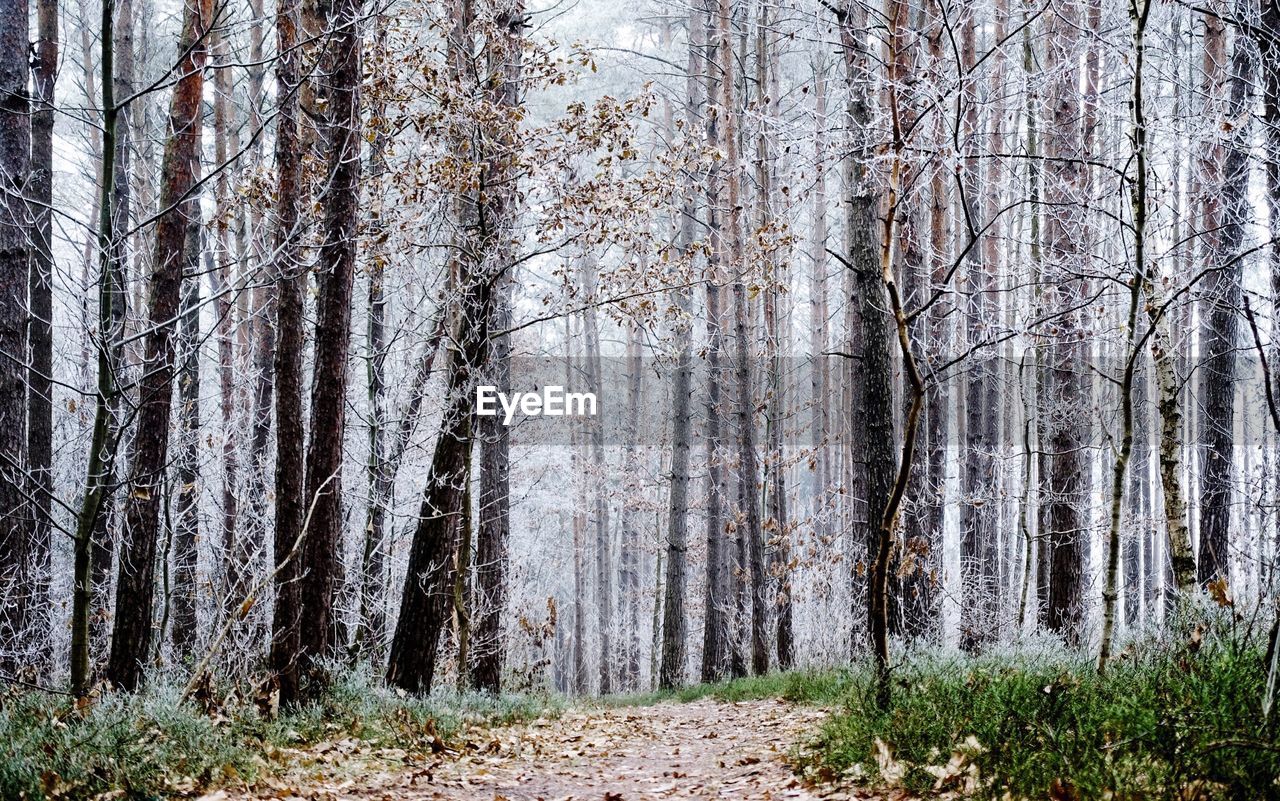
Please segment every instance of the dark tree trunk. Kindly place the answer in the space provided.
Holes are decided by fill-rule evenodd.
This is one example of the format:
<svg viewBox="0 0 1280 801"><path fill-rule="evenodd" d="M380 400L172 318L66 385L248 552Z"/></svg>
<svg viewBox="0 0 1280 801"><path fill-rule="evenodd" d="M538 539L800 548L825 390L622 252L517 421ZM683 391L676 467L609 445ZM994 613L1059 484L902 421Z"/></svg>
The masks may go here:
<svg viewBox="0 0 1280 801"><path fill-rule="evenodd" d="M673 689L685 684L687 667L686 644L688 627L686 605L689 532L689 505L691 406L693 353L690 323L681 321L676 332L677 357L672 388L672 430L671 481L669 494L664 594L662 607L661 652L658 686L663 689ZM690 134L696 131L702 109L703 22L696 2L689 9L686 78L685 125ZM685 260L692 264L696 257L697 189L688 186L683 196L678 245ZM676 291L676 303L686 318L692 313L692 293L687 287ZM669 107L667 130L675 135Z"/></svg>
<svg viewBox="0 0 1280 801"><path fill-rule="evenodd" d="M30 191L32 125L28 84L29 25L27 0L12 0L0 16L0 454L4 454L0 466L0 594L6 599L0 612L0 639L10 651L25 637L30 606L28 564L31 527L28 523L26 442L27 358L27 287L29 264L33 251L32 213L26 197ZM17 660L0 658L0 671L13 674Z"/></svg>
<svg viewBox="0 0 1280 801"><path fill-rule="evenodd" d="M296 9L283 6L276 14L277 51L281 54L276 64L277 116L275 151L277 202L272 236L276 262L272 269L277 291L274 359L276 436L274 566L275 601L270 661L278 681L282 706L297 700L300 682L298 658L301 616L298 594L299 561L294 552L303 534L305 507L303 500L304 443L302 391L304 334L303 323L305 281L299 251L302 198L302 148L298 94L300 77Z"/></svg>
<svg viewBox="0 0 1280 801"><path fill-rule="evenodd" d="M59 48L57 0L37 0L37 35L33 68L36 107L32 115L31 165L32 169L31 189L33 222L32 249L28 286L30 303L27 455L30 474L31 530L27 562L31 571L32 604L37 609L50 610L49 583L49 561L52 531L53 455L53 380L52 280L53 270L52 240L54 93ZM42 660L47 658L47 637L37 623L36 629L46 641L41 647Z"/></svg>
<svg viewBox="0 0 1280 801"><path fill-rule="evenodd" d="M1071 0L1053 18L1046 55L1047 71L1055 76L1049 89L1050 125L1046 128L1044 280L1049 284L1046 312L1057 314L1059 336L1048 346L1045 384L1042 394L1048 469L1042 485L1042 535L1047 543L1047 602L1042 611L1044 625L1073 644L1079 643L1083 621L1083 565L1088 537L1085 485L1087 468L1082 403L1087 391L1087 349L1081 337L1079 314L1075 309L1086 291L1082 275L1089 256L1081 250L1086 221L1082 206L1087 182L1080 117L1078 49L1081 6Z"/></svg>
<svg viewBox="0 0 1280 801"><path fill-rule="evenodd" d="M1208 305L1202 336L1203 367L1201 372L1203 457L1201 481L1198 580L1203 585L1219 579L1230 581L1230 527L1235 438L1234 434L1236 381L1235 372L1239 308L1241 309L1244 232L1252 216L1248 198L1251 88L1255 73L1254 44L1247 35L1236 35L1231 58L1231 89L1224 119L1235 121L1223 161L1220 187L1208 187L1222 202L1220 229L1210 235L1210 266L1204 302ZM1235 12L1240 20L1250 18L1247 0L1236 0Z"/></svg>
<svg viewBox="0 0 1280 801"><path fill-rule="evenodd" d="M200 389L199 356L201 343L200 324L200 276L203 248L199 194L188 202L187 212L189 220L186 234L180 318L178 324L178 417L178 452L175 462L175 476L177 480L176 517L172 551L174 568L171 607L171 632L175 657L181 664L191 660L197 640L197 602L199 522L199 504L202 484L199 461L200 439Z"/></svg>
<svg viewBox="0 0 1280 801"><path fill-rule="evenodd" d="M505 653L503 622L508 593L508 543L510 536L509 428L496 415L477 419L480 456L478 531L476 555L476 586L474 607L477 615L473 636L473 657L470 667L471 685L474 689L495 694L500 692ZM511 389L511 344L509 335L494 338L489 370L493 385L505 392ZM500 331L510 326L512 318L511 300L512 284L504 280L495 308L493 327Z"/></svg>
<svg viewBox="0 0 1280 801"><path fill-rule="evenodd" d="M348 355L351 337L351 302L356 257L360 164L361 0L337 0L321 3L321 11L331 31L326 45L325 138L327 164L322 199L322 243L318 252L315 344L304 496L308 504L298 595L303 620L299 640L300 668L320 689L328 680L316 670L315 660L333 654L344 640L334 604L342 581L342 468L348 380Z"/></svg>
<svg viewBox="0 0 1280 801"><path fill-rule="evenodd" d="M125 502L123 537L117 577L117 600L107 677L113 684L132 691L139 686L152 642L155 567L161 504L165 488L175 357L173 322L178 312L188 220L186 200L195 183L207 27L212 19L212 0L187 0L178 68L179 79L174 89L162 172L161 207L165 211L156 224L156 231L144 369L140 389L137 431Z"/></svg>
<svg viewBox="0 0 1280 801"><path fill-rule="evenodd" d="M490 282L468 270L466 284L458 289L462 294L452 341L458 344L449 353L447 401L412 542L398 621L392 642L387 677L390 684L410 692L426 693L431 690L440 635L446 626L452 590L452 569L456 553L457 520L470 511L463 506L469 477L469 454L472 443L472 409L476 372L484 365L489 347L488 336L492 289Z"/></svg>
<svg viewBox="0 0 1280 801"><path fill-rule="evenodd" d="M856 32L859 28L855 7L848 7L840 17L841 41L850 93L848 114L855 127L853 151L847 156L853 180L848 189L847 225L849 249L846 266L853 272L853 297L849 300L858 307L859 329L857 333L861 393L854 399L855 445L854 458L866 464L866 519L855 531L855 537L864 543L869 560L881 561L886 526L883 518L895 484L898 457L894 433L893 353L894 329L884 284L876 234L879 198L873 189L869 166L871 153L867 138L870 119L867 54ZM865 595L857 599L868 622L868 631L874 637L888 636L879 626L888 599L887 588L868 581ZM871 565L870 574L888 565Z"/></svg>

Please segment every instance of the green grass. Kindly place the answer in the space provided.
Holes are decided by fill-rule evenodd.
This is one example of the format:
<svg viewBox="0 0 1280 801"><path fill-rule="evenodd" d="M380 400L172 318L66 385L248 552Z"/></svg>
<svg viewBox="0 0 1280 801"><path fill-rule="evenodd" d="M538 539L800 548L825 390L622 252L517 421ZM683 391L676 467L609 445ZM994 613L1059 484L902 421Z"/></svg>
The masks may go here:
<svg viewBox="0 0 1280 801"><path fill-rule="evenodd" d="M912 654L894 669L892 703L886 711L875 709L873 676L866 670L849 673L839 710L800 755L803 762L816 777L883 785L887 779L920 793L934 790L941 772L949 789L965 788L964 771L976 771L966 785L968 794L981 797L1080 799L1127 798L1280 799L1280 738L1274 725L1263 726L1263 642L1233 631L1229 622L1192 640L1147 642L1131 647L1100 677L1091 658L1053 648L1002 652L972 659L928 651Z"/></svg>
<svg viewBox="0 0 1280 801"><path fill-rule="evenodd" d="M161 798L254 781L289 767L286 748L296 749L320 742L351 738L371 748L390 747L428 754L438 736L446 741L468 724L498 725L559 712L561 703L550 697L438 694L426 699L403 696L376 686L366 671L343 673L325 695L309 705L271 720L259 714L252 700L221 700L217 703L179 702L180 689L161 680L138 695L111 693L80 710L68 700L32 693L0 696L0 799L35 798L88 798L115 791L133 799Z"/></svg>
<svg viewBox="0 0 1280 801"><path fill-rule="evenodd" d="M1264 637L1221 615L1191 634L1150 640L1129 646L1101 677L1089 657L1041 642L971 658L936 650L911 651L894 666L890 708L876 709L874 675L865 665L839 670L778 673L683 689L601 699L600 705L619 706L716 699L730 702L774 697L835 710L818 734L793 754L799 767L814 778L882 787L889 782L928 796L943 774L945 789L990 798L1280 800L1280 728L1262 723ZM422 700L382 689L366 670L344 673L320 700L276 719L261 718L251 698L178 703L179 691L162 679L139 695L109 694L84 710L44 694L0 694L0 798L87 798L118 790L127 798L155 798L250 782L288 770L291 749L350 737L370 747L425 753L470 725L500 725L561 712L567 703L552 696L524 695L494 697L442 693Z"/></svg>
<svg viewBox="0 0 1280 801"><path fill-rule="evenodd" d="M599 700L599 704L606 707L645 706L668 701L687 703L707 698L730 702L771 698L780 698L794 703L820 705L837 702L845 698L851 685L853 674L847 670L833 671L804 670L784 673L776 672L761 676L746 677L714 683L702 683L675 690L662 690L638 694L611 695Z"/></svg>

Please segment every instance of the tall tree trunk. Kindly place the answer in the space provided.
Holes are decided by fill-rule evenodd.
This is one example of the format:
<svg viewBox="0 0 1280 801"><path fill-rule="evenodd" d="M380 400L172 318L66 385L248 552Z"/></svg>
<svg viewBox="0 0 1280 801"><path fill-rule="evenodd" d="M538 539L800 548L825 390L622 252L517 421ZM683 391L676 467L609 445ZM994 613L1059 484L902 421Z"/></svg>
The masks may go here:
<svg viewBox="0 0 1280 801"><path fill-rule="evenodd" d="M476 557L475 607L478 619L474 633L474 654L469 668L471 688L495 694L500 692L505 653L503 622L508 596L508 572L510 528L510 430L496 415L477 420L480 455L478 530ZM511 386L511 342L509 334L494 338L488 376L501 391L509 391ZM508 279L500 286L494 313L494 329L503 331L512 324L512 284Z"/></svg>
<svg viewBox="0 0 1280 801"><path fill-rule="evenodd" d="M999 424L998 361L989 350L977 350L965 387L966 443L962 493L965 499L960 508L961 550L961 647L972 653L998 636L998 515L999 499L997 454ZM979 125L975 67L977 52L975 32L979 25L971 9L962 29L965 74L969 74L960 97L964 108L962 127L964 133L961 175L961 214L974 225L984 207L983 192L995 192L998 186L983 186L979 176ZM978 348L998 327L997 268L998 230L986 230L980 245L969 248L965 266L969 276L968 285L973 293L966 321L969 332L969 347ZM1003 35L1006 12L997 7L995 24L997 40ZM992 127L1000 111L998 105L992 109ZM1002 63L997 63L996 72L1002 71Z"/></svg>
<svg viewBox="0 0 1280 801"><path fill-rule="evenodd" d="M1235 36L1231 59L1230 96L1222 119L1232 123L1230 141L1221 157L1221 169L1209 174L1210 207L1216 207L1220 198L1220 215L1210 215L1206 221L1219 223L1208 239L1210 271L1205 291L1206 315L1202 336L1203 368L1201 373L1203 457L1201 478L1198 580L1203 585L1218 579L1230 581L1230 523L1235 440L1234 434L1236 381L1235 373L1238 314L1241 307L1244 233L1251 216L1247 191L1251 129L1250 96L1255 67L1252 40L1245 34ZM1217 39L1225 36L1220 18L1207 19L1206 47L1218 52L1224 47ZM1233 12L1238 19L1250 19L1249 0L1236 0ZM1215 151L1208 158L1220 158Z"/></svg>
<svg viewBox="0 0 1280 801"><path fill-rule="evenodd" d="M811 442L813 449L811 496L811 516L815 535L825 535L830 529L830 506L828 498L832 490L833 472L831 461L831 421L829 401L832 378L827 354L829 350L827 281L830 262L827 257L828 237L827 209L828 205L827 188L827 71L826 54L819 52L813 56L814 90L814 169L810 209L811 218L809 252L811 262L809 326L813 364L810 386Z"/></svg>
<svg viewBox="0 0 1280 801"><path fill-rule="evenodd" d="M298 591L301 610L307 624L300 631L299 648L302 669L322 687L328 679L315 670L315 660L332 654L344 640L334 603L342 580L342 469L348 381L348 358L351 336L351 301L356 258L360 164L361 0L324 0L320 10L329 27L326 57L326 93L323 99L326 172L322 197L322 239L318 254L315 346L304 496L309 504Z"/></svg>
<svg viewBox="0 0 1280 801"><path fill-rule="evenodd" d="M1042 536L1047 539L1048 596L1043 618L1048 629L1078 644L1083 626L1083 565L1088 537L1088 518L1085 507L1085 438L1079 405L1086 392L1085 348L1076 307L1085 294L1083 275L1089 256L1082 252L1086 174L1080 118L1080 78L1079 51L1080 5L1070 0L1050 20L1050 36L1046 49L1046 71L1050 78L1048 105L1051 121L1045 133L1045 191L1046 211L1044 250L1047 312L1058 315L1058 335L1047 348L1047 383L1040 394L1047 405L1045 446L1048 450L1048 471L1042 483Z"/></svg>
<svg viewBox="0 0 1280 801"><path fill-rule="evenodd" d="M749 622L751 645L750 667L753 674L762 675L769 670L768 602L764 566L764 548L760 506L758 453L756 443L752 362L752 330L745 278L747 267L744 248L741 192L742 172L739 143L740 110L735 94L736 83L735 58L730 45L733 25L733 0L719 0L720 61L726 159L729 242L734 283L735 327L735 366L738 448L738 471L739 541L745 543L745 564L739 564L740 580L749 587L750 597ZM767 85L761 85L761 96L767 92Z"/></svg>
<svg viewBox="0 0 1280 801"><path fill-rule="evenodd" d="M686 677L686 653L687 621L685 608L687 583L689 502L692 371L692 298L689 288L676 289L676 303L684 318L676 322L676 361L672 389L672 429L671 482L668 503L666 578L664 589L662 619L661 663L658 684L661 689L673 689L684 684ZM693 3L689 9L685 101L685 130L694 135L702 109L703 36L705 29L698 3ZM678 245L683 259L691 265L696 258L697 193L695 188L686 186L681 210ZM667 128L675 136L674 125L669 122Z"/></svg>
<svg viewBox="0 0 1280 801"><path fill-rule="evenodd" d="M124 283L123 244L115 235L114 185L119 117L113 82L115 42L114 29L115 4L112 0L102 3L100 22L102 135L97 231L99 265L95 412L86 472L85 490L77 516L73 547L73 592L71 624L70 684L73 693L80 695L88 690L91 676L92 644L91 611L99 585L94 567L110 561L110 546L105 546L101 522L109 510L118 438L116 415L118 396L116 381L123 324Z"/></svg>
<svg viewBox="0 0 1280 801"><path fill-rule="evenodd" d="M623 505L620 511L619 576L618 606L620 615L621 649L622 680L620 690L634 693L639 687L640 663L640 628L639 606L642 533L637 518L639 512L633 505L641 496L642 490L638 480L641 468L638 440L638 425L642 414L643 368L638 326L628 326L626 346L627 416L624 438L623 469Z"/></svg>
<svg viewBox="0 0 1280 801"><path fill-rule="evenodd" d="M878 652L881 638L887 636L881 625L887 622L887 589L883 581L877 586L875 572L887 570L888 558L883 537L887 529L884 518L894 486L898 455L894 435L893 361L892 357L893 327L883 281L881 260L877 255L876 221L879 203L869 168L871 154L867 133L870 123L869 89L871 78L864 45L858 37L860 8L847 5L839 17L842 47L850 93L848 114L855 128L853 150L847 157L852 163L853 182L848 187L847 227L850 236L847 264L853 273L855 294L850 301L858 306L860 351L861 395L856 400L854 419L857 425L855 455L866 463L866 522L855 529L855 536L864 543L871 564L865 597L857 599L869 621L868 628Z"/></svg>
<svg viewBox="0 0 1280 801"><path fill-rule="evenodd" d="M707 225L710 242L707 258L706 306L708 341L706 354L708 387L706 408L707 424L705 443L707 464L706 485L707 510L705 520L706 546L706 568L702 662L700 676L704 683L721 679L726 668L729 589L724 518L724 469L722 447L721 387L724 380L721 365L723 354L723 317L721 309L721 284L723 280L724 236L719 209L719 195L722 182L720 166L711 166L705 184ZM710 11L705 11L706 77L706 96L709 100L717 96L717 70L709 67L717 61L718 37L714 37ZM721 140L720 114L706 114L707 143L709 147L718 147Z"/></svg>
<svg viewBox="0 0 1280 801"><path fill-rule="evenodd" d="M610 521L608 467L603 438L603 427L598 418L587 422L591 457L595 474L591 518L594 528L596 626L599 650L599 693L604 696L612 692L612 681L615 668L613 650L613 552ZM585 337L587 371L593 392L600 392L603 384L598 322L593 306L584 312L583 326ZM593 266L587 266L584 259L584 279L588 298L596 298L596 278Z"/></svg>
<svg viewBox="0 0 1280 801"><path fill-rule="evenodd" d="M53 483L53 365L52 290L53 262L52 241L54 94L59 52L58 0L37 0L37 34L32 65L36 107L32 115L31 165L32 169L31 189L33 226L32 247L28 285L30 312L29 343L27 456L30 474L31 531L27 561L31 574L32 606L40 611L52 608L49 594ZM42 626L36 623L36 629L46 641L41 647L41 659L47 661L47 639Z"/></svg>
<svg viewBox="0 0 1280 801"><path fill-rule="evenodd" d="M165 211L156 224L144 374L141 378L137 430L125 504L123 536L117 578L117 606L106 678L114 684L132 691L139 686L152 643L155 562L167 465L175 353L172 325L178 311L188 219L185 202L195 185L207 28L212 19L212 0L187 0L176 82L170 108L169 131L162 171L161 209Z"/></svg>
<svg viewBox="0 0 1280 801"><path fill-rule="evenodd" d="M385 211L387 186L386 145L388 133L380 122L386 118L386 103L379 97L370 115L371 148L367 181L367 202L370 207L368 269L369 273L366 369L370 415L368 436L369 454L367 465L368 499L360 574L360 611L354 643L355 652L378 661L383 651L386 633L386 519L394 488L393 478L387 458L386 430L388 426L387 337L387 298L384 285L388 255L384 244L387 234ZM386 51L387 23L384 14L376 18L375 47L380 53Z"/></svg>
<svg viewBox="0 0 1280 801"><path fill-rule="evenodd" d="M240 204L232 200L231 163L239 156L240 142L232 116L232 55L227 37L230 30L222 29L213 34L214 86L214 157L218 170L215 185L217 211L214 219L213 268L209 275L215 312L221 423L221 450L223 466L220 537L222 575L219 589L224 615L234 614L243 598L244 566L238 537L239 503L238 480L239 468L237 442L239 438L236 381L238 352L234 330L234 305L240 293L232 286L232 267L241 253L233 239L232 227L240 212Z"/></svg>
<svg viewBox="0 0 1280 801"><path fill-rule="evenodd" d="M175 461L175 477L177 481L176 518L173 543L174 576L173 580L171 626L173 649L177 660L184 664L192 657L197 641L197 582L201 481L199 456L200 444L200 277L203 246L198 194L188 201L189 222L186 237L180 319L178 323L178 351L179 361L178 386L178 454Z"/></svg>
<svg viewBox="0 0 1280 801"><path fill-rule="evenodd" d="M301 80L297 10L283 5L276 13L277 50L280 54L276 67L277 122L274 158L277 176L275 218L271 237L276 260L271 272L277 290L273 368L275 383L276 456L274 481L275 499L275 526L273 551L275 596L270 663L279 684L281 705L288 705L298 699L300 684L298 657L301 619L298 585L301 566L293 551L303 534L305 507L303 499L304 445L302 390L304 337L303 328L305 273L301 272L300 232L303 188L299 93Z"/></svg>
<svg viewBox="0 0 1280 801"><path fill-rule="evenodd" d="M31 528L28 524L26 443L27 357L27 284L30 259L35 251L28 198L31 187L31 150L32 125L28 84L29 22L27 0L12 0L0 20L0 454L0 578L0 639L6 651L15 650L25 636L31 603L28 568ZM12 674L16 661L0 657L0 670Z"/></svg>

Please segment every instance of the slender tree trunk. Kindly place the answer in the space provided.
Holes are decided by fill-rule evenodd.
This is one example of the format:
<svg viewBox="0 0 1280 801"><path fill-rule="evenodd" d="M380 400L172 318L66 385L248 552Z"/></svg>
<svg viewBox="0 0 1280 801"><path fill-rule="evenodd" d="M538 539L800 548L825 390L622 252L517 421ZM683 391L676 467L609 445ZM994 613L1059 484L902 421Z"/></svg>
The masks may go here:
<svg viewBox="0 0 1280 801"><path fill-rule="evenodd" d="M322 687L328 680L314 670L316 659L332 654L344 640L334 604L342 581L342 512L341 481L348 384L348 358L351 336L351 301L356 258L360 164L361 0L334 0L321 6L330 30L326 58L327 90L324 99L327 166L322 197L322 243L318 251L315 347L304 495L309 504L298 591L300 606L307 625L301 627L299 650L303 670Z"/></svg>
<svg viewBox="0 0 1280 801"><path fill-rule="evenodd" d="M117 581L117 604L107 678L114 684L132 691L141 684L143 667L151 652L156 551L160 530L160 513L167 466L175 352L172 329L178 310L188 218L185 201L195 184L207 27L212 19L212 0L187 0L178 68L179 77L171 100L169 130L162 173L161 208L166 211L157 222L146 343L145 370L141 381L137 429L124 512L124 525Z"/></svg>
<svg viewBox="0 0 1280 801"><path fill-rule="evenodd" d="M960 508L962 597L961 647L973 653L998 636L998 515L999 497L997 456L1000 406L997 359L989 348L976 351L965 388L966 444L962 491L965 499ZM981 185L978 152L980 138L974 68L978 49L975 35L979 22L970 15L963 24L963 48L966 73L971 73L962 92L964 144L961 172L961 214L974 225L981 210L988 207L981 193L997 191L997 185ZM968 317L969 347L980 347L998 327L998 230L986 230L980 245L970 248L965 263L972 295ZM1007 12L996 8L996 38L1002 37ZM998 125L999 105L991 109L992 128ZM996 72L1003 72L1002 56L997 56Z"/></svg>
<svg viewBox="0 0 1280 801"><path fill-rule="evenodd" d="M469 668L471 688L495 694L500 693L502 670L506 657L503 624L507 604L510 525L510 429L496 416L480 418L477 422L480 454L479 530L477 539L475 607L478 619L474 634L474 655ZM505 335L493 339L489 373L494 385L505 392L511 389L511 336ZM512 283L504 280L495 308L493 325L496 330L504 330L512 324Z"/></svg>
<svg viewBox="0 0 1280 801"><path fill-rule="evenodd" d="M200 280L202 248L201 216L197 194L189 203L189 222L186 236L180 318L178 324L179 389L178 412L178 453L174 470L178 486L175 508L176 521L173 542L174 575L172 597L171 632L175 656L180 663L188 662L193 654L197 639L197 583L200 501L202 484L199 459L200 441Z"/></svg>
<svg viewBox="0 0 1280 801"><path fill-rule="evenodd" d="M53 137L55 121L54 91L59 53L58 0L37 0L37 34L32 65L36 107L32 115L31 153L32 249L28 282L30 312L29 343L27 456L30 474L31 529L27 561L31 574L30 583L33 608L46 611L52 607L49 595L53 484L53 373L52 282L54 265L52 243L53 171ZM45 628L34 622L35 629L46 642L41 645L41 660L47 662L48 650Z"/></svg>
<svg viewBox="0 0 1280 801"><path fill-rule="evenodd" d="M666 578L664 590L662 617L661 664L658 684L661 689L673 689L683 685L686 678L687 619L685 610L688 562L688 539L692 370L691 291L685 287L676 291L676 303L685 319L677 321L676 339L677 357L672 389L672 433L671 482L668 503ZM692 136L702 112L702 91L703 46L701 38L705 30L698 5L694 2L689 9L685 110L685 128ZM697 197L695 188L688 187L684 193L679 234L680 255L691 265L696 258ZM674 137L674 124L668 124L668 129Z"/></svg>
<svg viewBox="0 0 1280 801"><path fill-rule="evenodd" d="M73 548L73 594L71 624L70 682L73 694L81 695L88 690L91 675L92 637L90 618L97 584L94 566L103 562L100 522L110 501L109 493L114 471L118 430L115 423L117 392L116 381L122 320L119 308L124 299L122 242L114 237L114 192L116 144L119 117L114 98L114 1L106 0L102 5L100 22L103 134L100 152L101 161L97 232L99 265L97 338L98 348L94 422L89 452L84 494L77 517Z"/></svg>
<svg viewBox="0 0 1280 801"><path fill-rule="evenodd" d="M4 455L0 470L0 633L5 651L17 651L26 635L27 620L32 611L28 570L30 527L27 522L26 402L27 398L27 286L29 263L33 254L32 215L27 198L31 190L31 149L32 125L28 87L29 23L27 0L16 0L8 4L0 21L0 363L0 452ZM16 660L0 657L0 671L12 674Z"/></svg>
<svg viewBox="0 0 1280 801"><path fill-rule="evenodd" d="M706 306L708 339L706 356L708 377L706 447L707 460L706 565L703 646L700 676L704 683L719 680L726 669L729 589L724 518L724 471L722 447L721 389L724 378L721 366L723 354L723 319L720 304L725 246L719 207L719 195L722 182L720 166L711 167L706 179L706 211L710 242L707 258ZM713 26L708 11L705 17L706 71L706 98L717 97L717 70L709 68L717 61L718 38L711 36ZM718 147L721 140L720 114L706 114L707 146Z"/></svg>
<svg viewBox="0 0 1280 801"><path fill-rule="evenodd" d="M301 78L296 9L285 6L276 11L277 50L280 54L276 66L277 124L274 156L277 176L277 200L272 236L276 261L272 268L277 294L274 359L276 440L274 561L275 567L275 594L270 661L279 686L281 705L288 705L297 700L300 688L299 661L301 614L299 595L300 562L292 556L294 544L302 537L305 512L303 497L304 445L302 390L304 337L303 330L305 275L301 270L302 148L299 95Z"/></svg>
<svg viewBox="0 0 1280 801"><path fill-rule="evenodd" d="M386 520L394 485L387 458L388 397L387 368L387 298L384 285L388 255L384 244L388 233L384 216L387 189L386 142L388 133L379 122L386 118L386 103L380 97L371 112L370 135L372 140L367 181L367 202L370 207L368 270L367 373L369 410L368 500L360 574L360 611L354 645L357 654L379 659L383 651L386 634L386 603L387 563ZM376 19L375 50L382 53L386 50L387 22L383 14Z"/></svg>
<svg viewBox="0 0 1280 801"><path fill-rule="evenodd" d="M215 312L222 438L221 449L223 466L220 537L222 574L220 588L223 615L234 614L243 596L243 565L238 541L239 499L238 486L239 468L237 442L239 438L236 380L238 354L234 332L234 306L239 294L232 286L232 266L239 256L239 250L233 242L232 231L233 220L239 215L239 203L232 203L231 170L225 167L240 153L240 142L232 118L232 56L225 29L213 34L214 86L214 162L220 167L215 184L217 211L215 217L213 249L214 268L209 275Z"/></svg>
<svg viewBox="0 0 1280 801"><path fill-rule="evenodd" d="M1236 35L1231 58L1230 96L1222 119L1233 121L1230 140L1222 157L1222 169L1209 177L1220 179L1220 186L1208 186L1215 199L1206 202L1215 207L1221 199L1220 224L1208 241L1211 272L1206 281L1206 318L1203 329L1202 411L1201 424L1204 440L1201 479L1198 579L1202 585L1220 579L1230 581L1230 544L1231 506L1235 442L1234 433L1236 380L1235 369L1239 309L1241 305L1244 233L1251 216L1247 194L1251 124L1250 95L1255 69L1253 44L1248 35ZM1225 36L1222 20L1205 18L1214 38L1206 40L1206 48L1222 49L1216 38ZM1248 0L1236 0L1233 12L1239 20L1250 18Z"/></svg>
<svg viewBox="0 0 1280 801"><path fill-rule="evenodd" d="M1047 474L1042 482L1042 535L1047 541L1048 595L1043 617L1048 628L1074 644L1081 640L1083 620L1083 565L1088 535L1088 518L1085 508L1085 438L1079 405L1086 392L1085 351L1076 307L1085 293L1083 274L1089 257L1081 251L1084 191L1087 181L1080 124L1079 3L1071 0L1052 17L1046 53L1046 72L1052 76L1048 106L1052 124L1047 127L1045 141L1045 250L1046 311L1057 314L1059 334L1048 347L1045 385L1041 394L1046 420Z"/></svg>

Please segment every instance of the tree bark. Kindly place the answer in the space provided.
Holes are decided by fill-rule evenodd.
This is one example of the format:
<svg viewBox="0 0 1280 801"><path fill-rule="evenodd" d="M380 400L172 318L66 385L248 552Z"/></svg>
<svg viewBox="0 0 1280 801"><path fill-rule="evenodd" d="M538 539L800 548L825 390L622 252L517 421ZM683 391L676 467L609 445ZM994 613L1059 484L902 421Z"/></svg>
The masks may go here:
<svg viewBox="0 0 1280 801"><path fill-rule="evenodd" d="M1083 564L1088 533L1085 506L1085 440L1079 404L1086 392L1085 351L1075 307L1085 295L1084 273L1089 256L1081 251L1086 171L1082 161L1084 136L1080 128L1080 82L1079 51L1080 5L1071 0L1052 17L1046 52L1046 72L1052 76L1048 101L1052 124L1047 126L1045 140L1045 254L1046 311L1057 315L1059 335L1047 346L1046 385L1042 388L1049 468L1041 487L1041 535L1047 541L1048 595L1042 619L1048 629L1078 645L1083 623Z"/></svg>
<svg viewBox="0 0 1280 801"><path fill-rule="evenodd" d="M15 0L6 9L0 24L0 363L0 453L5 454L0 466L0 597L4 598L0 615L0 640L8 652L18 651L25 636L32 598L28 597L28 548L31 532L27 521L26 402L27 394L27 277L33 249L31 219L27 196L31 189L31 123L28 84L29 21L27 0ZM18 664L9 656L0 659L0 670L11 674Z"/></svg>
<svg viewBox="0 0 1280 801"><path fill-rule="evenodd" d="M31 574L32 606L40 611L52 608L49 594L53 485L53 379L52 277L53 139L55 120L54 94L59 52L58 0L37 0L37 34L32 65L36 107L32 114L31 164L32 168L31 188L33 225L32 246L28 284L30 312L29 343L27 456L30 474L31 531L26 561ZM47 661L47 638L42 626L34 625L46 643L40 647L41 659Z"/></svg>
<svg viewBox="0 0 1280 801"><path fill-rule="evenodd" d="M298 593L299 560L290 556L294 545L303 534L305 507L303 499L304 445L302 390L304 337L303 330L305 275L301 270L302 148L299 95L301 78L296 9L285 6L277 11L275 22L279 56L276 66L277 125L274 156L277 175L277 200L272 236L276 260L271 269L277 292L274 362L276 435L274 565L275 604L273 614L270 662L279 686L281 705L288 705L297 700L300 688L299 661L301 611Z"/></svg>
<svg viewBox="0 0 1280 801"><path fill-rule="evenodd" d="M1210 272L1205 290L1206 316L1202 335L1203 367L1201 380L1203 407L1200 423L1204 440L1201 478L1198 579L1202 586L1219 579L1230 581L1230 532L1235 440L1234 433L1236 380L1235 373L1239 309L1241 305L1244 232L1251 216L1247 195L1251 122L1249 103L1255 68L1252 40L1244 34L1236 36L1231 58L1230 96L1222 119L1232 121L1231 135L1218 173L1208 176L1221 182L1207 187L1216 200L1206 201L1211 207L1222 201L1218 227L1208 238ZM1221 50L1222 20L1205 18L1208 29L1206 48ZM1236 0L1234 11L1238 19L1249 19L1249 4L1244 0Z"/></svg>
<svg viewBox="0 0 1280 801"><path fill-rule="evenodd" d="M106 678L114 684L130 691L139 687L152 642L155 560L160 528L160 511L167 467L175 353L173 331L178 310L188 218L184 203L195 184L207 27L212 19L212 0L187 0L179 50L178 79L170 106L169 133L162 170L161 209L165 210L156 225L144 369L140 390L137 431L124 511L124 525L117 580L117 606Z"/></svg>
<svg viewBox="0 0 1280 801"><path fill-rule="evenodd" d="M328 77L323 105L326 169L322 199L322 242L318 252L315 349L303 496L309 504L298 591L301 613L307 623L300 630L299 651L304 678L313 680L317 691L329 681L317 669L316 660L334 653L344 640L334 604L342 581L342 469L348 381L348 358L351 336L351 301L356 258L360 165L361 0L322 0L319 9L329 28L324 65Z"/></svg>

